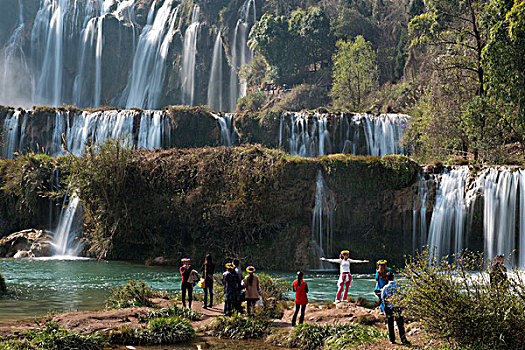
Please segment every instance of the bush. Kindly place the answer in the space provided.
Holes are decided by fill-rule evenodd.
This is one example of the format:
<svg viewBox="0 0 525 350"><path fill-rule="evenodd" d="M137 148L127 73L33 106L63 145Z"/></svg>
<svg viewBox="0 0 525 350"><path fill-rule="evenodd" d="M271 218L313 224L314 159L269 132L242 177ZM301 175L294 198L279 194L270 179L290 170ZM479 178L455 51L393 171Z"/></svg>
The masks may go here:
<svg viewBox="0 0 525 350"><path fill-rule="evenodd" d="M284 110L291 111L311 110L320 107L327 106L330 102L327 91L326 89L306 84L295 86L289 93L287 93L278 106Z"/></svg>
<svg viewBox="0 0 525 350"><path fill-rule="evenodd" d="M441 260L429 259L429 252L425 251L408 260L403 274L408 280L394 301L404 308L408 317L420 320L424 329L437 336L455 342L461 346L470 346L477 349L525 349L525 284L519 273L512 274L512 279L500 284L490 284L489 273L494 263L485 264L482 254L470 255L466 254L446 257Z"/></svg>
<svg viewBox="0 0 525 350"><path fill-rule="evenodd" d="M131 280L125 285L111 289L110 295L106 301L106 307L109 309L115 309L144 306L149 307L153 307L155 306L150 299L156 297L167 298L168 296L166 292L155 290L142 281L138 281Z"/></svg>
<svg viewBox="0 0 525 350"><path fill-rule="evenodd" d="M130 327L122 327L115 331L111 331L109 335L109 342L113 344L129 344L138 345L171 344L185 342L191 340L196 332L188 321L179 317L160 317L152 319L149 323L147 327L137 329Z"/></svg>
<svg viewBox="0 0 525 350"><path fill-rule="evenodd" d="M285 342L287 346L295 347L312 350L321 348L326 349L348 349L360 344L370 343L386 336L386 334L373 328L361 325L351 324L322 325L312 324L302 324L292 330Z"/></svg>
<svg viewBox="0 0 525 350"><path fill-rule="evenodd" d="M98 333L87 335L80 333L71 331L61 328L56 323L48 322L44 329L40 329L24 331L17 335L7 337L1 340L0 345L0 349L66 349L95 350L102 349L107 342L105 338Z"/></svg>
<svg viewBox="0 0 525 350"><path fill-rule="evenodd" d="M147 315L139 315L139 320L142 322L147 322L155 318L166 317L171 317L178 316L187 319L191 321L196 321L201 320L201 316L199 313L192 310L188 308L181 308L174 305L174 306L166 308L162 308L157 310L153 310L149 311Z"/></svg>
<svg viewBox="0 0 525 350"><path fill-rule="evenodd" d="M266 100L266 98L264 94L257 92L255 93L250 93L245 96L240 98L237 106L237 112L256 112L260 110Z"/></svg>
<svg viewBox="0 0 525 350"><path fill-rule="evenodd" d="M266 301L271 298L275 298L277 300L287 300L287 295L291 288L291 284L288 282L280 278L274 278L264 273L259 273L258 275L263 301Z"/></svg>
<svg viewBox="0 0 525 350"><path fill-rule="evenodd" d="M207 326L206 325L205 332L208 335L222 338L239 339L254 339L263 337L269 333L269 327L270 323L267 321L247 318L236 315L231 317L219 317Z"/></svg>

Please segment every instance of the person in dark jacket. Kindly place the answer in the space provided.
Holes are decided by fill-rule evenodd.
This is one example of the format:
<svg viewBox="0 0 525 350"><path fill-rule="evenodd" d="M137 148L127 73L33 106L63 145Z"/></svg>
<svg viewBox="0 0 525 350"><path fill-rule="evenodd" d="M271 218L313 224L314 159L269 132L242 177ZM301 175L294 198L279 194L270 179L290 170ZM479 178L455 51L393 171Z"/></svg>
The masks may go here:
<svg viewBox="0 0 525 350"><path fill-rule="evenodd" d="M224 311L225 315L231 316L234 309L236 309L237 300L238 300L241 287L241 281L238 275L235 271L235 266L231 263L227 263L226 266L227 271L223 274L224 296L225 300L224 307Z"/></svg>
<svg viewBox="0 0 525 350"><path fill-rule="evenodd" d="M186 295L188 295L188 305L191 310L192 303L192 297L193 283L190 283L189 280L192 270L190 264L190 258L184 258L180 261L184 264L180 268L180 272L182 276L181 286L182 296L182 301L183 307L186 307Z"/></svg>
<svg viewBox="0 0 525 350"><path fill-rule="evenodd" d="M209 254L207 254L204 263L201 268L201 271L204 282L203 288L204 292L203 308L211 308L213 304L213 282L214 284L213 276L215 269L215 265L212 260L212 256ZM209 295L209 303L207 302Z"/></svg>
<svg viewBox="0 0 525 350"><path fill-rule="evenodd" d="M292 283L293 289L295 293L295 301L294 299L295 306L295 310L294 314L292 318L292 326L296 327L295 326L298 313L301 312L299 320L299 324L302 324L304 321L306 306L308 303L307 293L309 292L307 283L303 279L304 275L302 271L297 271L297 279Z"/></svg>

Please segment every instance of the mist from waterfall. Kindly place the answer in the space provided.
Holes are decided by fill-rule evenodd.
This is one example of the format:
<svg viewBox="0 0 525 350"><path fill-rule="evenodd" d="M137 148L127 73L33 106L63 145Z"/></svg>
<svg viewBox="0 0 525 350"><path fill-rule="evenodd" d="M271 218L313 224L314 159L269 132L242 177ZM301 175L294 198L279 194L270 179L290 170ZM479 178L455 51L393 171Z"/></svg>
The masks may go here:
<svg viewBox="0 0 525 350"><path fill-rule="evenodd" d="M207 93L207 102L208 106L212 107L216 111L223 111L223 76L222 71L223 61L222 57L223 53L223 45L221 35L221 31L218 31L214 46L211 69L210 76Z"/></svg>
<svg viewBox="0 0 525 350"><path fill-rule="evenodd" d="M245 0L239 12L239 18L236 24L234 31L231 49L230 76L230 111L236 111L237 99L246 95L246 82L240 79L238 75L241 67L246 64L250 64L252 59L253 54L247 45L247 36L252 25L255 24L257 17L255 0Z"/></svg>

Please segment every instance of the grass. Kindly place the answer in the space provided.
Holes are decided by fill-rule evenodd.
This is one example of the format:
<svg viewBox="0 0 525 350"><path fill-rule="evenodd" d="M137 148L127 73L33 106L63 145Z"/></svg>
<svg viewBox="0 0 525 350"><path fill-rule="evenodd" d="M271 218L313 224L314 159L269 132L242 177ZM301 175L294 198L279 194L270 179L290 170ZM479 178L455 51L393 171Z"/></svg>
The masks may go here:
<svg viewBox="0 0 525 350"><path fill-rule="evenodd" d="M150 299L155 297L162 298L169 298L169 296L166 292L157 290L154 289L142 281L137 281L131 280L125 285L111 289L110 295L106 301L106 307L109 309L117 309L133 307L139 307L143 306L150 307L155 307L155 306Z"/></svg>
<svg viewBox="0 0 525 350"><path fill-rule="evenodd" d="M192 321L198 321L202 318L200 314L188 308L181 308L174 305L171 307L158 309L149 311L147 315L142 315L138 317L141 322L147 322L155 318L168 317L180 317Z"/></svg>
<svg viewBox="0 0 525 350"><path fill-rule="evenodd" d="M113 344L153 345L166 344L172 344L186 342L194 338L195 330L187 320L180 317L159 317L150 320L147 326L142 328L134 328L126 326L120 328L109 333L109 342Z"/></svg>
<svg viewBox="0 0 525 350"><path fill-rule="evenodd" d="M223 338L227 338L240 340L245 339L255 339L263 337L269 333L270 322L263 320L253 319L235 315L231 317L219 317L213 321L213 322L206 326L205 331L207 335Z"/></svg>

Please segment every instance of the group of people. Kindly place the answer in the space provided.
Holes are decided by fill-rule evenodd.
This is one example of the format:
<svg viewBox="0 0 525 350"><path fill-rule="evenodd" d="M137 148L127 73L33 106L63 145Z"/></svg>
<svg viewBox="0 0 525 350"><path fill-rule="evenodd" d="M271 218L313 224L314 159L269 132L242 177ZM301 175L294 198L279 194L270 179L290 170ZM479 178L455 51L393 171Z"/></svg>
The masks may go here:
<svg viewBox="0 0 525 350"><path fill-rule="evenodd" d="M228 259L225 265L225 272L223 273L222 280L224 287L224 313L229 316L235 311L243 314L242 302L247 301L247 314L252 314L256 304L261 298L261 291L258 277L254 274L256 270L252 265L246 268L247 276L243 276L239 259ZM180 270L182 277L181 285L182 299L183 306L191 308L193 297L193 287L197 285L204 289L203 308L207 309L213 307L213 289L214 281L213 277L216 267L210 254L208 253L201 268L202 279L199 275L197 271L192 268L189 258L183 258Z"/></svg>
<svg viewBox="0 0 525 350"><path fill-rule="evenodd" d="M262 302L259 279L255 274L256 269L252 265L245 268L248 275L244 276L238 259L228 259L225 265L225 271L222 277L224 288L224 313L229 316L235 311L243 313L242 301L246 301L248 315L253 314L255 306L258 302ZM377 264L375 293L379 299L381 309L386 317L390 341L395 344L394 320L397 324L401 342L405 344L409 343L405 335L404 320L400 309L393 304L391 297L395 294L398 287L394 281L394 275L387 266L387 260L379 260ZM182 276L181 285L183 306L191 308L193 287L197 284L204 289L203 308L211 308L213 304L213 277L216 267L208 253L200 270L202 277L201 279L198 274L190 265L190 258L182 259L183 266L179 269ZM347 302L349 288L354 284L350 268L351 263L368 263L370 260L357 260L349 258L350 252L346 250L342 250L338 259L327 259L323 257L319 260L339 264L340 271L335 303ZM292 319L292 326L295 326L299 315L299 325L304 322L309 290L302 271L298 271L296 280L292 284L295 295L294 301L295 309Z"/></svg>

